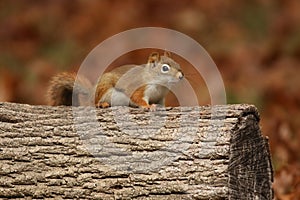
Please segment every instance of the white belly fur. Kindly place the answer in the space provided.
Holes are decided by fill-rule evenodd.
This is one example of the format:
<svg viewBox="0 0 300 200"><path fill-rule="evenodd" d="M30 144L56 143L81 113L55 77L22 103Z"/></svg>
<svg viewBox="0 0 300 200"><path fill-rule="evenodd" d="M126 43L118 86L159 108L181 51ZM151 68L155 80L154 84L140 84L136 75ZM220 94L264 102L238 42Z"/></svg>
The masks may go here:
<svg viewBox="0 0 300 200"><path fill-rule="evenodd" d="M130 99L126 94L121 91L117 90L114 88L110 88L102 97L100 101L101 102L107 102L112 106L131 106L135 107L136 106ZM150 84L152 85L148 85L145 89L144 95L144 99L147 103L152 104L158 104L164 106L165 102L165 97L169 90L165 87L158 85Z"/></svg>
<svg viewBox="0 0 300 200"><path fill-rule="evenodd" d="M103 102L107 102L112 106L134 106L134 105L131 101L129 97L124 93L120 91L115 89L116 88L110 88L102 97L100 101Z"/></svg>
<svg viewBox="0 0 300 200"><path fill-rule="evenodd" d="M151 104L159 104L164 106L165 97L169 90L165 87L159 85L151 84L152 85L148 85L145 90L145 100L148 100L148 103Z"/></svg>

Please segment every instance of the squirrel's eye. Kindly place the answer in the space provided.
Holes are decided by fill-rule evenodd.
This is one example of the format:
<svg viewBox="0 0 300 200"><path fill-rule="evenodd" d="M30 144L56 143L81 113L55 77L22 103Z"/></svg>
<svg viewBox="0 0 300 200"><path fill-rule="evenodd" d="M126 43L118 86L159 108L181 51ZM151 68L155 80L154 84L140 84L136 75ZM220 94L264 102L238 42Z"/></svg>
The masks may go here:
<svg viewBox="0 0 300 200"><path fill-rule="evenodd" d="M170 69L170 66L167 64L163 64L161 70L163 73L167 73Z"/></svg>

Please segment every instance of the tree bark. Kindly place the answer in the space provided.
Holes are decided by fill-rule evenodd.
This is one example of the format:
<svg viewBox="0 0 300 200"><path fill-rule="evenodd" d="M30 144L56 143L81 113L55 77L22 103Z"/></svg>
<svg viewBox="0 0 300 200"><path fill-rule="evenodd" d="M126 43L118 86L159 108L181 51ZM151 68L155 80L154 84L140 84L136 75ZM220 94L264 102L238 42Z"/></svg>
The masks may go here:
<svg viewBox="0 0 300 200"><path fill-rule="evenodd" d="M116 107L105 109L96 109L89 107L63 107L35 106L10 103L0 103L0 198L52 198L75 199L273 199L272 187L273 174L267 137L262 136L259 126L259 116L255 107L251 105L232 105L193 107L159 108L153 112L125 107Z"/></svg>

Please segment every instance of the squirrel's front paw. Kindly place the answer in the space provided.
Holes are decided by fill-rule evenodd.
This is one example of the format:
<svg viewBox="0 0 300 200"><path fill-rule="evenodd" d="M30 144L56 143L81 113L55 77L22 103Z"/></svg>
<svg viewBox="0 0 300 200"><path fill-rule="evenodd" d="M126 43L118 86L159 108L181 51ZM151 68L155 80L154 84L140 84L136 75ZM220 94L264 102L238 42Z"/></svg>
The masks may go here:
<svg viewBox="0 0 300 200"><path fill-rule="evenodd" d="M150 104L152 105L142 106L142 108L147 111L153 111L151 112L156 111L157 105L155 104Z"/></svg>

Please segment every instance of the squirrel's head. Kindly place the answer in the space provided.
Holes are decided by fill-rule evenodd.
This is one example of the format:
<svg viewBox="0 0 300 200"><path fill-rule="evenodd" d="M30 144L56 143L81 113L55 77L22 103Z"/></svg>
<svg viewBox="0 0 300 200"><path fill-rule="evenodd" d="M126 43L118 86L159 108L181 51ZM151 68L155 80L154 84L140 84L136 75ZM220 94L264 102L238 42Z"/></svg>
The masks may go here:
<svg viewBox="0 0 300 200"><path fill-rule="evenodd" d="M174 61L171 57L171 56L170 52L165 52L161 57L158 52L154 52L150 54L148 61L147 66L153 77L158 83L165 83L163 84L170 83L174 83L179 81L184 78L184 75L181 69L179 64Z"/></svg>

